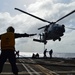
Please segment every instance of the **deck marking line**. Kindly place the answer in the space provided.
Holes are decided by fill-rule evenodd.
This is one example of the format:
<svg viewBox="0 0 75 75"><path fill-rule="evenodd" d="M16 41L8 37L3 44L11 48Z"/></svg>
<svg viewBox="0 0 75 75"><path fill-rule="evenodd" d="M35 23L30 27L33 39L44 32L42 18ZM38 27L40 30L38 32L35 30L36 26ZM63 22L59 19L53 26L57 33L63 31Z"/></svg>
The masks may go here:
<svg viewBox="0 0 75 75"><path fill-rule="evenodd" d="M33 75L27 67L22 63L23 67L27 70L30 75Z"/></svg>
<svg viewBox="0 0 75 75"><path fill-rule="evenodd" d="M36 75L40 75L40 74L28 65L26 64Z"/></svg>
<svg viewBox="0 0 75 75"><path fill-rule="evenodd" d="M36 65L44 74L49 75L55 75L53 74L58 75L56 72L52 71L49 70L40 65Z"/></svg>

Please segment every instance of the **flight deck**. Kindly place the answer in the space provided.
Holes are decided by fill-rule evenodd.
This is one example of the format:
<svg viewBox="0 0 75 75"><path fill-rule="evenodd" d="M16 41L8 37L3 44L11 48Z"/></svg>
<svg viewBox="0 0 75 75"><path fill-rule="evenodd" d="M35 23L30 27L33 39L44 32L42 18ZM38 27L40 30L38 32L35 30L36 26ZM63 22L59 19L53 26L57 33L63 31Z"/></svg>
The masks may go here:
<svg viewBox="0 0 75 75"><path fill-rule="evenodd" d="M19 70L18 74L21 75L75 75L75 60L73 59L69 59L55 58L49 59L51 58L45 59L40 59L42 58L37 59L27 58L20 58L22 59L17 59L17 63L16 63ZM7 61L4 65L2 73L0 75L14 75L12 72L11 66L9 62Z"/></svg>

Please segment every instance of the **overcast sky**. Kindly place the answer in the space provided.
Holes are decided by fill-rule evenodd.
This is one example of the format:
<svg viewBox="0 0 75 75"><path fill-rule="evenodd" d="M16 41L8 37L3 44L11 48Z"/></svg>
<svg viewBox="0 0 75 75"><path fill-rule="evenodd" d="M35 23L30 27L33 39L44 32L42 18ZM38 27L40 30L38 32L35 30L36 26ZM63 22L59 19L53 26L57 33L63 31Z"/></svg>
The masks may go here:
<svg viewBox="0 0 75 75"><path fill-rule="evenodd" d="M75 0L0 0L0 34L4 33L4 31L5 33L8 26L13 26L15 28L15 32L18 33L29 33L27 34L34 33L38 33L38 34L42 31L38 31L37 28L39 28L39 27L47 25L49 23L44 23L34 18L32 18L32 17L22 13L16 10L14 10L15 6L17 8L19 8L30 13L47 20L51 22L54 21L55 21L73 10L75 10ZM48 41L48 44L47 42L46 47L48 50L53 49L54 52L68 52L72 53L71 52L75 53L75 30L71 30L66 28L66 31L63 37L62 36L60 43L58 40L54 42L52 40ZM37 36L33 37L25 38L20 38L16 39L16 50L19 50L25 52L35 52L42 53L44 50L44 44L38 42L34 42L33 39L34 38L40 38ZM75 29L75 13L71 15L62 20L63 21L58 22L58 24L63 24L67 27L74 27Z"/></svg>

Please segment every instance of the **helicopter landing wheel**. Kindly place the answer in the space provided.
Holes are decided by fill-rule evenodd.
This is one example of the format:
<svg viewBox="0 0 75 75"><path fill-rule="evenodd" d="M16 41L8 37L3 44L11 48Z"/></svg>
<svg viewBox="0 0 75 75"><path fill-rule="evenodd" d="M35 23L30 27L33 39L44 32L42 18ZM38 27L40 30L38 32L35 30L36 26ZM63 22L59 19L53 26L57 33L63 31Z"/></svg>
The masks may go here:
<svg viewBox="0 0 75 75"><path fill-rule="evenodd" d="M56 39L53 39L54 42Z"/></svg>
<svg viewBox="0 0 75 75"><path fill-rule="evenodd" d="M57 39L60 41L61 41L61 38Z"/></svg>
<svg viewBox="0 0 75 75"><path fill-rule="evenodd" d="M45 46L47 42L48 41L44 41Z"/></svg>

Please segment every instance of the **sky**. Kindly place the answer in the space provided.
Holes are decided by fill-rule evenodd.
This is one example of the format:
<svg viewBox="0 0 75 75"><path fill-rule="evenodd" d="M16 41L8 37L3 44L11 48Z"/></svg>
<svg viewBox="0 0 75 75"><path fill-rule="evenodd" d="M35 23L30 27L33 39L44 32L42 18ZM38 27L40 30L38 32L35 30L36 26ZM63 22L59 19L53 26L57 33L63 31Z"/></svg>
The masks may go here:
<svg viewBox="0 0 75 75"><path fill-rule="evenodd" d="M51 22L54 22L60 18L73 10L75 10L75 0L0 0L0 34L5 33L7 28L7 27L12 26L15 28L15 33L26 33L31 34L35 33L39 34L37 36L21 38L16 39L16 46L15 44L16 50L18 50L22 52L30 52L34 53L34 52L38 53L42 53L44 50L44 45L43 43L35 42L34 43L33 38L39 38L39 36L38 36L41 31L42 33L42 30L38 31L38 28L42 26L48 25L48 23L45 23L32 17L18 11L13 8L19 8L30 13L35 15L39 17L47 20ZM68 29L67 27L71 27L75 28L75 13L73 13L73 14L67 17L59 22L57 23L61 25L64 24L66 28L65 30L66 30L63 37L61 37L61 41L59 42L58 40L54 42L55 41L49 40L48 42L45 46L45 49L46 47L48 51L51 49L53 49L54 52L65 53L75 53L75 30Z"/></svg>

